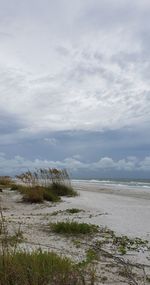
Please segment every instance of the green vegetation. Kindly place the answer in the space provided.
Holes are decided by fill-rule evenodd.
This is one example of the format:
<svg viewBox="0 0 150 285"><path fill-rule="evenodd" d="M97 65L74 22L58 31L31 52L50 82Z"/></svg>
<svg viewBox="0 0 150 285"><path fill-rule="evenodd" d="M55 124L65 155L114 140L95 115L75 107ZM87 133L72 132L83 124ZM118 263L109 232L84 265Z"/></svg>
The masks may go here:
<svg viewBox="0 0 150 285"><path fill-rule="evenodd" d="M148 245L148 241L147 240L143 240L140 238L130 238L126 236L115 236L113 233L113 245L117 246L118 250L122 255L126 254L128 250L138 250L142 247L144 246L144 247Z"/></svg>
<svg viewBox="0 0 150 285"><path fill-rule="evenodd" d="M72 241L76 248L81 248L81 244L82 245L80 240L76 239L75 240L73 239Z"/></svg>
<svg viewBox="0 0 150 285"><path fill-rule="evenodd" d="M42 285L80 285L94 284L93 274L92 270L88 275L86 271L86 266L81 268L80 269L80 264L76 264L72 262L69 258L60 256L53 252L43 252L41 249L34 251L29 252L25 250L23 251L19 251L17 245L23 238L22 233L20 230L10 237L8 234L7 222L5 219L1 210L0 213L0 285Z"/></svg>
<svg viewBox="0 0 150 285"><path fill-rule="evenodd" d="M80 223L73 221L72 222L68 221L67 222L63 222L51 223L50 226L51 230L56 233L63 234L71 234L75 235L84 234L90 234L97 233L99 228L98 226L90 224L84 223Z"/></svg>
<svg viewBox="0 0 150 285"><path fill-rule="evenodd" d="M98 257L96 251L93 249L89 249L86 254L86 261L89 263L93 261L98 259Z"/></svg>
<svg viewBox="0 0 150 285"><path fill-rule="evenodd" d="M43 202L44 197L43 196L43 189L40 187L26 187L26 188L23 195L23 201L26 202L35 203L39 203Z"/></svg>
<svg viewBox="0 0 150 285"><path fill-rule="evenodd" d="M3 188L8 188L12 186L13 184L12 178L9 176L0 176L0 186Z"/></svg>
<svg viewBox="0 0 150 285"><path fill-rule="evenodd" d="M3 215L2 211L0 209L0 285L42 285L40 284L47 285L85 285L92 284L94 285L93 272L87 273L86 265L85 263L85 267L80 268L80 264L76 264L69 259L70 258L60 256L53 252L43 252L41 249L29 252L25 250L24 251L18 250L18 244L23 238L22 233L20 229L13 235L9 237L8 230L8 225L7 221Z"/></svg>
<svg viewBox="0 0 150 285"><path fill-rule="evenodd" d="M70 185L64 185L60 183L57 182L56 184L55 182L51 184L48 188L50 191L58 196L77 196L77 192L70 186L72 185L68 186Z"/></svg>
<svg viewBox="0 0 150 285"><path fill-rule="evenodd" d="M51 168L46 169L44 168L40 168L42 169L38 169L35 171L34 172L28 171L17 176L15 177L18 179L24 184L30 186L42 186L46 188L53 185L55 187L53 188L57 188L60 185L64 186L68 186L71 187L71 185L68 173L67 172L65 169L59 170L61 169ZM59 189L55 189L58 190L59 192ZM60 195L62 195L61 193ZM63 194L63 191L62 192Z"/></svg>
<svg viewBox="0 0 150 285"><path fill-rule="evenodd" d="M47 201L56 202L58 202L62 199L58 196L56 196L58 195L52 192L51 191L51 190L46 188L45 190L44 188L43 195L43 199Z"/></svg>
<svg viewBox="0 0 150 285"><path fill-rule="evenodd" d="M76 208L72 208L70 209L66 209L66 212L70 214L76 214L74 213L84 212L84 210Z"/></svg>
<svg viewBox="0 0 150 285"><path fill-rule="evenodd" d="M78 194L77 193L72 187L66 170L62 170L52 169L48 168L50 169L40 169L34 172L29 171L18 176L17 175L17 179L19 179L20 183L12 185L11 190L16 190L20 192L23 196L23 200L24 202L35 203L42 203L44 200L53 202L57 202L61 200L60 197L63 196L75 196Z"/></svg>
<svg viewBox="0 0 150 285"><path fill-rule="evenodd" d="M75 285L73 284L79 285L83 284L77 269L70 260L66 258L60 257L56 254L52 252L46 252L36 251L31 253L23 252L17 252L13 254L9 253L0 256L0 285L13 285L11 284L19 285L38 285L42 284L49 285L49 284L54 285Z"/></svg>

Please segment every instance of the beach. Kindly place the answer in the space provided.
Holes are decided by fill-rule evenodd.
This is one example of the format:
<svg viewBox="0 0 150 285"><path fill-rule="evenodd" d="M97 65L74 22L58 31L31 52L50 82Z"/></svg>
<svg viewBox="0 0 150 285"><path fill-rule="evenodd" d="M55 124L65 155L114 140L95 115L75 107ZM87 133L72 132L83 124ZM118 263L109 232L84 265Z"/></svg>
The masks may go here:
<svg viewBox="0 0 150 285"><path fill-rule="evenodd" d="M114 232L116 236L120 236L124 235L130 238L141 238L150 242L150 192L148 188L144 189L129 188L124 186L106 185L96 182L73 180L72 185L78 192L78 196L74 197L63 197L62 202L58 203L45 202L41 204L25 204L21 202L21 195L16 191L11 191L5 188L0 195L3 214L8 224L9 232L12 232L20 227L25 239L20 243L19 248L31 251L40 247L43 250L53 250L62 255L68 256L76 262L80 262L85 258L87 249L95 244L99 238L97 234L93 237L89 236L85 238L67 237L58 235L47 231L48 224L52 222L63 221L70 221L85 222L89 224L94 224ZM150 252L148 248L143 246L136 252L130 251L122 257L115 252L109 244L104 244L102 250L110 252L118 256L126 262L134 264L140 264L146 268L146 274L150 275ZM119 269L112 257L111 261L114 266L107 272L107 264L110 263L110 257L101 257L100 268L102 267L105 274L110 282L96 284L120 284L135 284L133 283L127 283L126 279L122 279L118 273L114 275L114 267L116 273ZM66 211L69 209L75 209L80 209L80 213L71 215ZM137 269L138 278L144 278L141 269ZM143 283L136 283L140 285Z"/></svg>
<svg viewBox="0 0 150 285"><path fill-rule="evenodd" d="M117 185L111 184L106 186L105 184L97 182L83 181L73 181L74 186L80 193L80 198L78 197L74 200L74 204L76 200L76 205L80 205L80 207L86 207L92 210L99 210L108 213L95 222L99 224L104 224L111 228L120 234L127 234L131 236L137 236L145 238L150 240L150 189L149 187L142 189L139 186L139 189L132 187L128 187L124 185Z"/></svg>

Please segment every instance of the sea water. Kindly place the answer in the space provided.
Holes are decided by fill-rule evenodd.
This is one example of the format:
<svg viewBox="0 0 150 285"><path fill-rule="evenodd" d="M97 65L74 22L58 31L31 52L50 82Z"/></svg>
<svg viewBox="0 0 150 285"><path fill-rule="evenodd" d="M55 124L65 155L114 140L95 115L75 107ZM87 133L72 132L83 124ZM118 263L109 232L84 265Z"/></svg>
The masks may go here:
<svg viewBox="0 0 150 285"><path fill-rule="evenodd" d="M135 179L136 180L130 179L101 179L97 180L93 179L87 180L76 180L78 179L72 180L72 182L74 185L80 185L80 187L84 187L85 189L86 185L88 188L90 185L91 189L93 187L97 189L99 188L102 189L102 188L107 189L128 189L133 190L131 189L142 190L149 190L150 192L150 180L146 179L145 180L141 180Z"/></svg>

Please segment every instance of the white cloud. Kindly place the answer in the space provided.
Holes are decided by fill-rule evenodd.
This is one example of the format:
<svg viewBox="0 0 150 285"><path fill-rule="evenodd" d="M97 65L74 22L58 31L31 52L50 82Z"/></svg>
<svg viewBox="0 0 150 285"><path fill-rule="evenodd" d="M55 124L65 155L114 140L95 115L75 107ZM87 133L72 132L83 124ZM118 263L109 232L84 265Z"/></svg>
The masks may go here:
<svg viewBox="0 0 150 285"><path fill-rule="evenodd" d="M42 160L38 159L31 160L25 159L26 158L20 156L16 156L10 159L5 156L4 153L0 153L0 173L1 175L6 174L19 173L25 171L29 170L28 169L32 170L36 168L44 167L46 168L50 167L55 168L55 167L60 168L65 168L71 171L83 170L96 171L100 170L131 171L129 172L136 171L150 171L150 157L146 157L142 160L126 158L119 160L113 160L112 158L108 157L103 157L99 160L95 162L89 163L85 163L74 157L67 158L61 161Z"/></svg>
<svg viewBox="0 0 150 285"><path fill-rule="evenodd" d="M140 169L146 171L150 171L150 156L146 156L148 157L144 157L146 158L141 162L140 163Z"/></svg>

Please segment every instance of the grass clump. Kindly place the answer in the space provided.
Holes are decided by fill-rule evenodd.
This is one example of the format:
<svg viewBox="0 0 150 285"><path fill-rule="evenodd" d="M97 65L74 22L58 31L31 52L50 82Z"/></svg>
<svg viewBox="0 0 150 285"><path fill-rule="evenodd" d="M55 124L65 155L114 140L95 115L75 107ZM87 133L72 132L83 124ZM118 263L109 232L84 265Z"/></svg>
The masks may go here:
<svg viewBox="0 0 150 285"><path fill-rule="evenodd" d="M63 222L51 223L50 226L51 230L56 233L63 234L72 234L76 235L83 234L90 234L97 233L98 231L98 226L90 224L84 223L79 223L75 221L66 221L68 222Z"/></svg>
<svg viewBox="0 0 150 285"><path fill-rule="evenodd" d="M76 196L77 192L72 188L69 176L66 170L62 170L47 168L49 169L38 169L34 172L28 171L16 177L19 182L17 185L17 183L12 185L11 190L16 190L23 194L23 201L33 203L40 203L44 201L44 200L49 201L56 202L60 201L60 197L63 196Z"/></svg>
<svg viewBox="0 0 150 285"><path fill-rule="evenodd" d="M42 203L44 199L43 194L43 189L40 187L26 187L25 191L23 195L23 200L24 202L35 203Z"/></svg>
<svg viewBox="0 0 150 285"><path fill-rule="evenodd" d="M20 191L21 191L23 195L23 200L24 202L33 203L41 203L45 200L47 201L56 202L60 201L60 197L59 197L52 192L48 189L44 187L40 186L35 186L33 187L26 187L20 188L19 192Z"/></svg>
<svg viewBox="0 0 150 285"><path fill-rule="evenodd" d="M69 196L67 197L77 196L77 192L69 185L67 185L59 183L54 182L54 183L51 184L48 188L48 189L56 195L59 196Z"/></svg>
<svg viewBox="0 0 150 285"><path fill-rule="evenodd" d="M43 194L43 199L47 201L55 202L59 202L61 199L61 198L52 192L48 189L46 189L48 188L44 189Z"/></svg>
<svg viewBox="0 0 150 285"><path fill-rule="evenodd" d="M11 190L16 190L22 194L23 194L23 200L24 202L37 203L42 203L44 200L54 202L58 202L62 199L59 197L64 196L75 196L76 194L76 192L70 187L65 185L57 184L53 184L50 186L40 186L36 185L34 186L22 185L18 185L16 184L11 187Z"/></svg>
<svg viewBox="0 0 150 285"><path fill-rule="evenodd" d="M83 212L85 211L77 208L72 208L70 209L66 209L66 212L70 214L75 214L76 213Z"/></svg>
<svg viewBox="0 0 150 285"><path fill-rule="evenodd" d="M23 252L17 252L13 254L8 253L4 256L0 256L0 285L13 285L11 284L19 285L36 285L40 284L49 285L49 284L54 285L82 285L78 272L72 262L67 258L63 258L52 252L46 252L36 251L31 253Z"/></svg>
<svg viewBox="0 0 150 285"><path fill-rule="evenodd" d="M17 191L21 194L25 194L27 191L29 187L27 185L23 185L14 183L11 187L10 190L13 191Z"/></svg>
<svg viewBox="0 0 150 285"><path fill-rule="evenodd" d="M8 188L12 186L11 185L13 184L12 178L9 176L0 176L0 186L4 188Z"/></svg>

